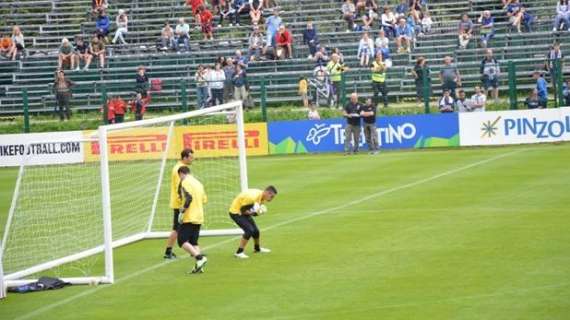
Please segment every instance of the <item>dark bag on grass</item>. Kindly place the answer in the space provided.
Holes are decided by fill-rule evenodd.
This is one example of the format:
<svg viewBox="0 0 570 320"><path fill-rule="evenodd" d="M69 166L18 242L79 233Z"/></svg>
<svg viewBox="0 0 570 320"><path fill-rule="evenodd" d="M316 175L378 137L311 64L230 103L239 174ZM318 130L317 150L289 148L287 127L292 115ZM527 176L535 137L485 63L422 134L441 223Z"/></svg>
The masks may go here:
<svg viewBox="0 0 570 320"><path fill-rule="evenodd" d="M49 290L59 289L72 284L61 280L56 278L46 277L42 277L36 282L16 287L9 288L7 292L20 293L24 293L40 291Z"/></svg>

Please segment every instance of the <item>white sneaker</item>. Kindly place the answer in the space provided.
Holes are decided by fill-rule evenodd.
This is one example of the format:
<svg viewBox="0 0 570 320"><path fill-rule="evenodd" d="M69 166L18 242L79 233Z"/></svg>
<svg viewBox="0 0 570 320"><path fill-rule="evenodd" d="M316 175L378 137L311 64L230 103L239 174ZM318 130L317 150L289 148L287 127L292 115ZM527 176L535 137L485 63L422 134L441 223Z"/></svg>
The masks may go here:
<svg viewBox="0 0 570 320"><path fill-rule="evenodd" d="M194 269L193 268L192 273L194 273L203 272L203 268L204 268L206 264L208 259L204 256L201 260L196 261L196 263Z"/></svg>
<svg viewBox="0 0 570 320"><path fill-rule="evenodd" d="M76 71L80 71L80 67L78 66L73 70Z"/></svg>
<svg viewBox="0 0 570 320"><path fill-rule="evenodd" d="M250 257L248 256L243 252L239 253L235 253L234 256L237 258L242 259L246 259Z"/></svg>
<svg viewBox="0 0 570 320"><path fill-rule="evenodd" d="M259 251L256 251L256 253L270 253L271 251L270 249L261 247Z"/></svg>

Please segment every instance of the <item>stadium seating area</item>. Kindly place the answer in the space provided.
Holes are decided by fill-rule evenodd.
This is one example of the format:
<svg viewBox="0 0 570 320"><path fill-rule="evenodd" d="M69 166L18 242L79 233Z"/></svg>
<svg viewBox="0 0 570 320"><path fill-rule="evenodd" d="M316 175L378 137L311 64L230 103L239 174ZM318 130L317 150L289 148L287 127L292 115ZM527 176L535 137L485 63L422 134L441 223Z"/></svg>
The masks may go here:
<svg viewBox="0 0 570 320"><path fill-rule="evenodd" d="M152 103L151 108L171 108L179 105L181 83L185 83L193 101L195 87L192 79L198 63L211 64L216 56L231 56L237 48L247 50L247 39L251 26L247 23L239 26L216 28L213 41L204 41L191 16L189 9L182 0L111 0L108 13L112 22L119 8L127 10L129 18L128 46L108 46L109 65L103 73L96 69L84 72L68 72L68 77L77 83L74 93L73 106L82 109L99 109L102 89L130 98L134 88L136 66L147 66L149 77L163 80L163 90ZM506 75L506 61L511 60L517 63L518 90L533 88L532 71L542 67L548 47L557 39L561 39L563 52L570 52L570 36L566 33L551 32L556 3L552 0L523 1L537 18L533 33L510 32L499 0L442 0L427 2L434 21L432 33L417 38L416 47L411 53L396 53L394 42L389 42L392 48L394 65L388 72L389 95L395 99L414 96L415 90L410 71L418 55L425 56L432 71L434 89L438 90L437 72L442 64L442 58L447 55L454 57L463 76L463 85L469 93L480 82L479 65L484 53L474 38L464 51L457 48L457 24L460 14L466 12L475 22L483 10L491 10L496 19L497 34L488 46L495 50L496 57L503 62L503 70ZM51 88L57 63L57 51L63 37L71 39L80 34L88 37L94 31L94 23L89 17L91 0L10 0L0 2L0 12L3 16L0 34L8 35L13 25L20 25L25 36L28 54L27 58L17 61L0 60L0 114L16 114L22 112L22 90L26 88L29 95L29 103L31 112L46 112L54 109L54 98ZM311 75L315 63L307 59L308 48L302 44L302 31L308 19L314 20L322 46L340 48L351 71L347 73L347 85L366 96L371 91L369 70L358 67L356 54L360 33L346 31L340 12L341 1L335 0L305 1L299 0L278 0L283 20L294 35L294 59L277 61L267 60L250 63L248 73L253 98L259 99L261 80L266 83L268 101L273 103L298 101L297 82L300 75ZM165 20L173 24L182 16L192 23L191 53L165 53L156 50L155 44ZM507 89L507 77L501 79L501 90ZM377 0L378 4L394 5L393 1ZM570 73L567 66L564 73Z"/></svg>

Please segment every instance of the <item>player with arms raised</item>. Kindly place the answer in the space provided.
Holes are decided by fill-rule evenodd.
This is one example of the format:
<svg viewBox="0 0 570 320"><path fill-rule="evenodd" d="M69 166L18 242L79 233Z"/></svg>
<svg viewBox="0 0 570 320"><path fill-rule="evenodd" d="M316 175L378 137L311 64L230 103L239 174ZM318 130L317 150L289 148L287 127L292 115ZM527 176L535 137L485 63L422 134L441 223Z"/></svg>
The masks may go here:
<svg viewBox="0 0 570 320"><path fill-rule="evenodd" d="M241 259L245 259L249 257L244 253L244 249L248 243L249 239L253 237L254 241L254 252L259 253L268 253L272 250L260 247L260 232L253 218L255 216L265 213L266 209L264 203L271 202L277 193L275 186L267 186L264 190L256 189L249 189L241 192L232 202L229 212L231 218L244 232L238 248L234 256Z"/></svg>
<svg viewBox="0 0 570 320"><path fill-rule="evenodd" d="M167 245L164 256L165 259L173 259L177 257L173 251L172 253L172 248L174 244L177 239L177 231L179 226L178 219L179 214L179 210L182 206L182 200L179 196L178 192L178 188L180 184L180 180L178 172L179 168L185 166L190 166L193 160L193 150L188 148L181 150L181 156L179 161L175 165L172 169L171 173L170 208L173 209L173 223L172 230L169 237L167 241Z"/></svg>
<svg viewBox="0 0 570 320"><path fill-rule="evenodd" d="M204 272L204 267L207 261L206 257L202 255L198 243L199 235L201 226L204 222L204 214L203 205L207 203L207 197L202 183L190 174L190 170L187 166L182 166L177 170L180 178L179 194L183 201L183 205L180 209L178 220L179 224L177 235L178 245L196 259L196 263L191 273Z"/></svg>

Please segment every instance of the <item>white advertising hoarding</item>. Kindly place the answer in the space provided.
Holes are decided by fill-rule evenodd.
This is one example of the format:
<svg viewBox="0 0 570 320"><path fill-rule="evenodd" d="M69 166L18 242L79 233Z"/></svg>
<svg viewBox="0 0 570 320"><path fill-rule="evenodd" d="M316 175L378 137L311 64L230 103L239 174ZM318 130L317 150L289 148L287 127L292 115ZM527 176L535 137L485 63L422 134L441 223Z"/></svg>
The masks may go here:
<svg viewBox="0 0 570 320"><path fill-rule="evenodd" d="M33 165L62 164L76 163L80 163L84 161L84 144L78 141L84 138L81 131L70 131L66 132L33 133L29 134L12 134L0 135L0 167L15 166L19 166L26 155L26 165Z"/></svg>
<svg viewBox="0 0 570 320"><path fill-rule="evenodd" d="M460 141L461 146L497 145L518 144L570 141L570 108L549 109L543 109L470 113L459 113Z"/></svg>

